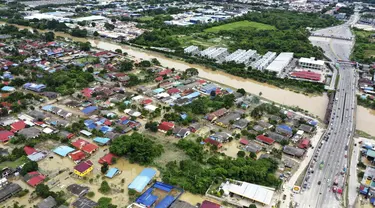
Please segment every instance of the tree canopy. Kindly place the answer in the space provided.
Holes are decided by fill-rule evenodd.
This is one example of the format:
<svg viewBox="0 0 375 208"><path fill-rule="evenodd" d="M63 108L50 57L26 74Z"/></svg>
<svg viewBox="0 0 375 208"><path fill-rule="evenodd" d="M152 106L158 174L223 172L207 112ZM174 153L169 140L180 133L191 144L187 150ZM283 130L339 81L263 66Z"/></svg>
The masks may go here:
<svg viewBox="0 0 375 208"><path fill-rule="evenodd" d="M130 162L134 162L138 163L142 165L147 165L152 163L155 158L160 156L164 151L163 146L154 142L151 138L141 134L135 131L132 135L124 135L119 137L113 141L110 147L110 152L116 155L121 156L126 156Z"/></svg>

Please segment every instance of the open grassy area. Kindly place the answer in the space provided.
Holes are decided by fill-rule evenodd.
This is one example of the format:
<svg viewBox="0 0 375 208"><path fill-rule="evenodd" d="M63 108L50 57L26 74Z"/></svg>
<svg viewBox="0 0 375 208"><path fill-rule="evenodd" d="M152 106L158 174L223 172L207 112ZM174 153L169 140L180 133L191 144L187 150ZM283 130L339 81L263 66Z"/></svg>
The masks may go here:
<svg viewBox="0 0 375 208"><path fill-rule="evenodd" d="M75 60L79 63L83 63L81 64L88 63L92 63L96 61L97 61L98 58L96 57L86 56L88 57L85 57L77 59Z"/></svg>
<svg viewBox="0 0 375 208"><path fill-rule="evenodd" d="M266 24L256 22L248 21L244 20L246 21L240 21L226 24L210 28L206 29L205 32L218 32L224 30L228 31L231 30L240 30L238 29L247 30L273 30L277 29L273 26Z"/></svg>
<svg viewBox="0 0 375 208"><path fill-rule="evenodd" d="M15 168L21 165L26 162L27 162L27 158L26 157L22 157L14 161L8 161L1 163L0 164L0 170L6 167L13 168Z"/></svg>
<svg viewBox="0 0 375 208"><path fill-rule="evenodd" d="M150 21L151 21L155 18L151 16L142 16L144 17L139 17L138 20L143 22Z"/></svg>
<svg viewBox="0 0 375 208"><path fill-rule="evenodd" d="M351 58L356 61L363 63L372 63L375 59L375 39L373 36L374 33L370 31L367 31L355 29L354 31L356 36L356 40L354 49L354 53L353 53Z"/></svg>

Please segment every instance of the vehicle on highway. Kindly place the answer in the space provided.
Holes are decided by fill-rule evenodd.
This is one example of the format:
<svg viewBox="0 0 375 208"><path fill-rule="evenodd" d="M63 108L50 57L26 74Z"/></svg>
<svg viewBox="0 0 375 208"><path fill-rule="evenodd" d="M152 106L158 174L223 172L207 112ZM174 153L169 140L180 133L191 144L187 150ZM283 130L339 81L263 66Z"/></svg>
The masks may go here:
<svg viewBox="0 0 375 208"><path fill-rule="evenodd" d="M321 181L318 181L318 185L321 185Z"/></svg>
<svg viewBox="0 0 375 208"><path fill-rule="evenodd" d="M323 170L324 165L324 161L321 161L320 165L319 166L320 171L322 168Z"/></svg>

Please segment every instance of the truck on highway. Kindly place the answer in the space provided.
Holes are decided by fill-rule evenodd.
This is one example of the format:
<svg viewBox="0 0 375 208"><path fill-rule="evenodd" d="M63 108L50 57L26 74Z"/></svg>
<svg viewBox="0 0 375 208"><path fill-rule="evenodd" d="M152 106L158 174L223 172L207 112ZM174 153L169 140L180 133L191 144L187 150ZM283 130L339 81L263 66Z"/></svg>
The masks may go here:
<svg viewBox="0 0 375 208"><path fill-rule="evenodd" d="M333 183L334 186L337 186L338 185L338 181L337 177L336 177Z"/></svg>
<svg viewBox="0 0 375 208"><path fill-rule="evenodd" d="M322 170L324 166L324 161L321 161L320 166L319 164L319 169Z"/></svg>

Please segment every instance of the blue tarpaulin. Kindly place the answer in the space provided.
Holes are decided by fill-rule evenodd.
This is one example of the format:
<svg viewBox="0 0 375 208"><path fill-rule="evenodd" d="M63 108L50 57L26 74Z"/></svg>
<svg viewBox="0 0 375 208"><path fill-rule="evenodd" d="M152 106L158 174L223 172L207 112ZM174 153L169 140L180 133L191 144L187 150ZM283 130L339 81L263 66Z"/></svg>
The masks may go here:
<svg viewBox="0 0 375 208"><path fill-rule="evenodd" d="M155 203L155 202L158 198L157 196L153 195L152 194L153 189L149 189L143 193L136 201L137 203L142 204L148 207L149 207Z"/></svg>

